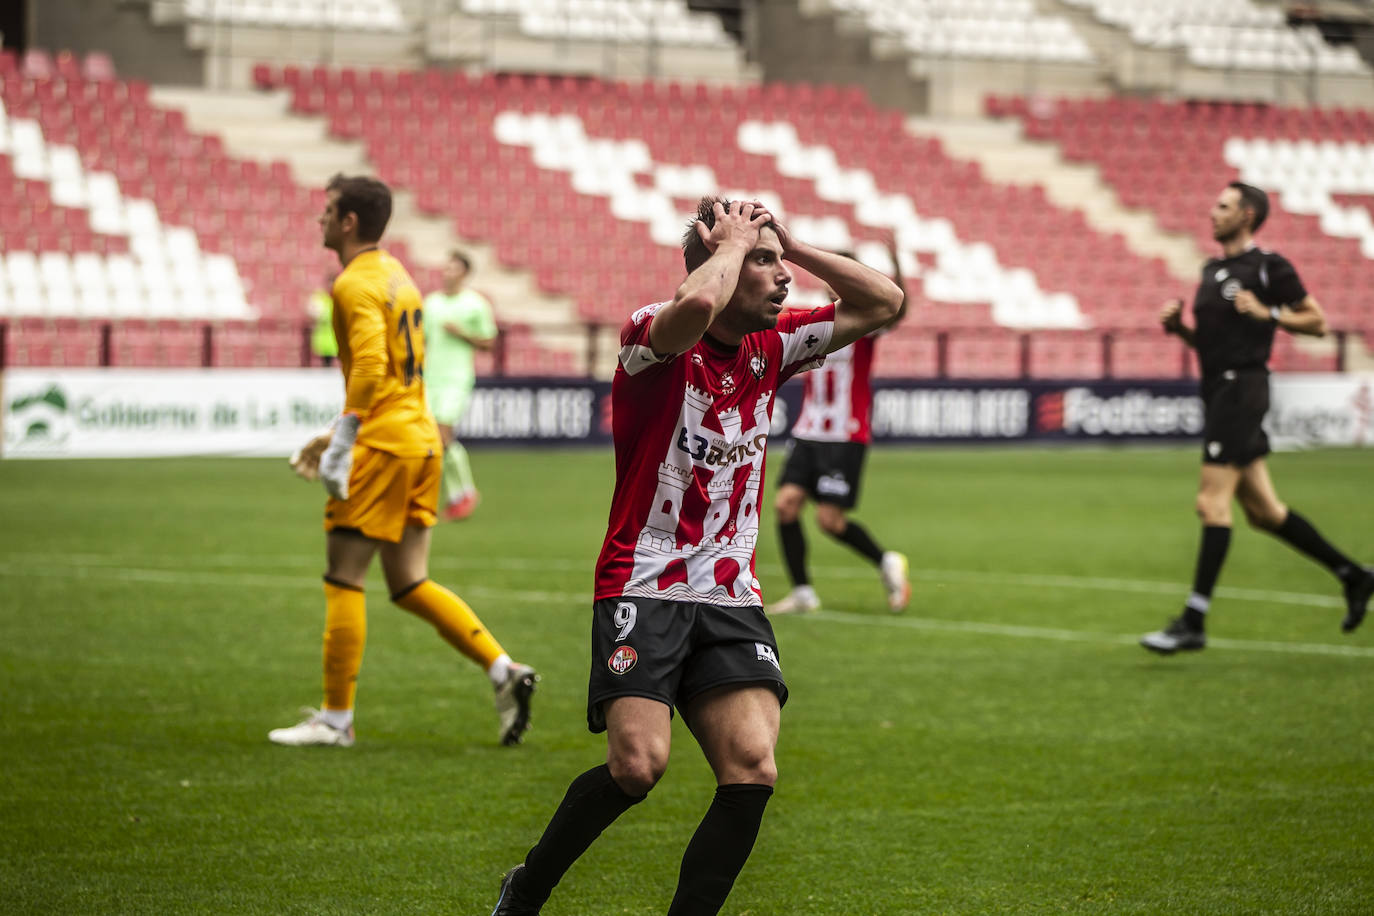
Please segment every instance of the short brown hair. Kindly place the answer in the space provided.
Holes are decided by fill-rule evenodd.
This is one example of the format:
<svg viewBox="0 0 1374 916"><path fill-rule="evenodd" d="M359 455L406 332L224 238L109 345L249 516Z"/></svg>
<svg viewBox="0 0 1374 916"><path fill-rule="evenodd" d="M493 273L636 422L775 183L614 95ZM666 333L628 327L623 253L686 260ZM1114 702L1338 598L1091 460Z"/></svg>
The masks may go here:
<svg viewBox="0 0 1374 916"><path fill-rule="evenodd" d="M1237 190L1241 199L1240 208L1252 210L1253 218L1250 228L1251 233L1257 232L1265 221L1269 212L1268 196L1262 189L1239 181L1231 181L1227 187Z"/></svg>
<svg viewBox="0 0 1374 916"><path fill-rule="evenodd" d="M338 172L327 182L326 191L338 193L337 212L340 218L351 211L357 218L359 242L375 242L379 241L389 221L392 209L391 192L386 184L375 178L364 176L346 176Z"/></svg>
<svg viewBox="0 0 1374 916"><path fill-rule="evenodd" d="M719 202L727 212L733 202L727 198L706 196L700 199L696 215L688 224L682 238L682 247L686 269L690 273L707 261L712 253L699 236L697 229L697 222L704 224L708 230L715 226L714 205ZM766 226L772 228L771 220Z"/></svg>
<svg viewBox="0 0 1374 916"><path fill-rule="evenodd" d="M449 260L455 260L463 264L465 271L471 271L471 262L469 256L463 251L459 249L454 249L449 252Z"/></svg>

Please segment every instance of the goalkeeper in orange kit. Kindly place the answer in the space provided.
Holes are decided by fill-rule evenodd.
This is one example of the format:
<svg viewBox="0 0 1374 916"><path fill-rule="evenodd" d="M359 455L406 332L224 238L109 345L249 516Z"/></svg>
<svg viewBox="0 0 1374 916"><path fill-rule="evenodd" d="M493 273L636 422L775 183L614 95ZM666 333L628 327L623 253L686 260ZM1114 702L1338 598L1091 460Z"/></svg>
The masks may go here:
<svg viewBox="0 0 1374 916"><path fill-rule="evenodd" d="M354 743L353 706L366 632L364 582L373 557L378 552L392 602L431 623L445 640L485 669L495 689L502 745L518 744L529 725L530 699L539 677L532 667L514 662L463 600L428 578L428 557L440 490L442 445L435 422L426 407L422 375L424 355L420 294L403 266L378 246L391 212L391 193L385 184L373 178L336 176L327 185L327 204L319 219L325 247L337 253L344 268L332 285L333 322L346 389L345 409L331 427L292 456L291 465L303 478L322 480L329 496L325 509L328 569L325 575L324 704L295 726L271 730L268 738L276 744L350 746Z"/></svg>

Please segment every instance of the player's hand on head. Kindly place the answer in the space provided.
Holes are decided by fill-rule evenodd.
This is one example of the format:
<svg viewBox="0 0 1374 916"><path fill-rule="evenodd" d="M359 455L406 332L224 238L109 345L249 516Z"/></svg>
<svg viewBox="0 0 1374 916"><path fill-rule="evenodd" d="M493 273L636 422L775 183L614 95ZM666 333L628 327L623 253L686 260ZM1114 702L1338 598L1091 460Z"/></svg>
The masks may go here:
<svg viewBox="0 0 1374 916"><path fill-rule="evenodd" d="M332 439L332 430L326 430L311 439L290 457L289 463L295 474L308 481L316 481L319 477L319 468L321 457Z"/></svg>
<svg viewBox="0 0 1374 916"><path fill-rule="evenodd" d="M729 207L718 201L713 206L715 225L709 229L700 221L696 222L697 233L710 252L714 253L721 244L732 243L752 249L757 245L760 231L772 218L766 208L756 202L738 200L730 202Z"/></svg>

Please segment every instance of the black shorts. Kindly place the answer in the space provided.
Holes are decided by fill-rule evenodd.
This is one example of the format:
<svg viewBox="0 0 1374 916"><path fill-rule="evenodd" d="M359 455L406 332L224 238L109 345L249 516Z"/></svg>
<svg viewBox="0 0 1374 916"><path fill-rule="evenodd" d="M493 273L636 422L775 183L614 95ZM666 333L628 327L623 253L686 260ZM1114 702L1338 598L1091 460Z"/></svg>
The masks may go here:
<svg viewBox="0 0 1374 916"><path fill-rule="evenodd" d="M606 731L603 703L618 696L644 696L681 709L698 694L721 685L756 683L769 686L776 692L781 706L789 696L780 668L780 657L772 628L760 606L740 608L642 598L610 598L593 602L592 653L587 712L589 730L595 733Z"/></svg>
<svg viewBox="0 0 1374 916"><path fill-rule="evenodd" d="M1261 369L1230 370L1203 381L1202 394L1205 410L1202 459L1205 464L1232 465L1242 467L1270 453L1269 441L1262 424L1270 403L1268 371Z"/></svg>
<svg viewBox="0 0 1374 916"><path fill-rule="evenodd" d="M858 501L861 476L867 448L865 444L853 442L819 442L802 439L793 439L778 485L790 483L802 487L814 501L829 503L848 509L853 508Z"/></svg>

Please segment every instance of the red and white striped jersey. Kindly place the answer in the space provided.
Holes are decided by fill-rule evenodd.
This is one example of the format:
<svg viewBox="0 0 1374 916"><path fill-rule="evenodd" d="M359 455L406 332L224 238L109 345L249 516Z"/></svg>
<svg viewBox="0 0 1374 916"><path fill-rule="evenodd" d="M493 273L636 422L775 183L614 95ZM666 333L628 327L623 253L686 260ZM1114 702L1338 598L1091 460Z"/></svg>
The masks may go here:
<svg viewBox="0 0 1374 916"><path fill-rule="evenodd" d="M867 444L871 442L870 417L873 397L871 380L876 336L870 335L828 355L825 365L806 376L803 404L792 430L794 438L823 442L854 442Z"/></svg>
<svg viewBox="0 0 1374 916"><path fill-rule="evenodd" d="M776 328L747 335L737 348L728 348L706 337L684 353L660 358L649 344L649 329L662 302L637 311L621 331L622 348L612 386L612 423L617 473L606 538L597 564L595 598L628 596L742 607L763 603L754 565L771 410L779 385L796 373L822 364L834 329L834 305L783 313Z"/></svg>

